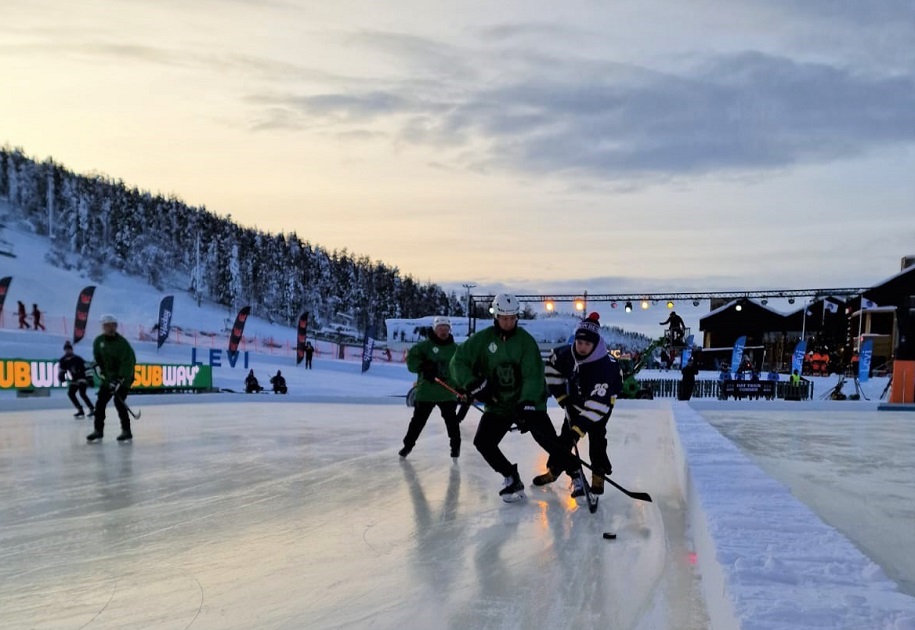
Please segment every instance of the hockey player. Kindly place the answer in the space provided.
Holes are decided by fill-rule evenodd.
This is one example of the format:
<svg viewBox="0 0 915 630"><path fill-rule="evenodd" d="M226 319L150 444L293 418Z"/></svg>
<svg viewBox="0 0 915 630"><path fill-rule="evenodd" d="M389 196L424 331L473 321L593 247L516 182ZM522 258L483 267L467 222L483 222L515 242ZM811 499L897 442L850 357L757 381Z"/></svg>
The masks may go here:
<svg viewBox="0 0 915 630"><path fill-rule="evenodd" d="M500 294L495 297L492 307L494 318L493 326L476 333L458 348L451 362L451 374L458 389L464 393L467 400L477 400L485 404L485 410L480 420L474 440L474 445L489 465L505 478L500 494L507 503L523 498L523 486L516 464L510 462L499 448L499 444L514 422L522 433L530 432L539 445L550 454L550 465L573 474L578 473L568 469L574 460L559 439L546 411L547 394L544 379L544 366L537 343L530 334L518 326L519 300L511 294Z"/></svg>
<svg viewBox="0 0 915 630"><path fill-rule="evenodd" d="M134 370L136 359L134 352L127 340L117 332L118 322L114 315L103 315L101 319L103 333L96 338L93 345L94 358L101 378L95 410L94 423L95 431L86 437L90 443L103 438L107 404L113 398L121 425L121 433L116 439L121 442L132 439L130 417L124 402L134 378Z"/></svg>
<svg viewBox="0 0 915 630"><path fill-rule="evenodd" d="M71 343L67 340L63 346L64 354L59 361L58 381L69 380L68 393L69 398L78 411L73 417L80 419L86 416L83 408L77 396L77 391L88 408L90 417L94 415L95 409L87 393L88 381L86 371L86 364L83 358L75 354Z"/></svg>
<svg viewBox="0 0 915 630"><path fill-rule="evenodd" d="M593 469L591 486L593 494L603 494L605 475L611 475L612 469L607 452L606 428L616 397L622 391L622 374L618 362L609 354L600 333L599 313L592 313L577 326L572 345L562 347L552 353L547 362L545 369L547 387L567 416L559 437L569 450L581 437L588 436L590 458ZM539 486L554 482L563 470L549 463L547 472L534 478L533 483ZM573 477L573 497L581 496L585 493L580 482Z"/></svg>
<svg viewBox="0 0 915 630"><path fill-rule="evenodd" d="M419 374L420 378L415 397L413 416L410 421L399 456L404 459L413 449L417 440L433 410L437 405L442 416L450 442L450 454L455 460L460 456L461 440L456 397L436 382L436 378L449 382L449 363L453 356L457 347L451 332L452 328L450 318L438 315L433 321L433 326L427 338L411 347L407 355L407 366L409 371Z"/></svg>

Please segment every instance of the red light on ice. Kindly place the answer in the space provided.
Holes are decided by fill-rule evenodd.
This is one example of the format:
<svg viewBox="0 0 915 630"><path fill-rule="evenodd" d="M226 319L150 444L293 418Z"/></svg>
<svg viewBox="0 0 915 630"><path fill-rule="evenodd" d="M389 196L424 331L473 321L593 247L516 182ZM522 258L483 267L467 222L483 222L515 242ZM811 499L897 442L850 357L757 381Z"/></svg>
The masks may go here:
<svg viewBox="0 0 915 630"><path fill-rule="evenodd" d="M689 564L694 565L697 563L697 556L696 552L689 552L687 556L687 557Z"/></svg>

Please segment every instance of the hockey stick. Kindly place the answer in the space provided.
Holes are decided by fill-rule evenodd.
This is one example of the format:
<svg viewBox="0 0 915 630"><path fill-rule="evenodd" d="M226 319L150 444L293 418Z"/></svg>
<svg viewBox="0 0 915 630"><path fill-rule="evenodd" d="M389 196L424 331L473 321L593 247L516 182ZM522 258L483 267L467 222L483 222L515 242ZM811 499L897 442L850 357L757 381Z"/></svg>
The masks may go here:
<svg viewBox="0 0 915 630"><path fill-rule="evenodd" d="M476 404L471 400L468 399L466 402L461 402L457 415L458 420L461 421L465 418L471 406L475 408L482 413L484 413L484 409ZM459 400L465 397L462 393L452 387L440 378L436 377L435 382L442 387L457 397Z"/></svg>
<svg viewBox="0 0 915 630"><path fill-rule="evenodd" d="M642 492L633 492L628 490L615 482L606 475L601 474L604 480L628 496L634 499L647 502L652 502L652 498L648 493ZM583 460L580 460L582 465L593 472L594 470L592 466L587 462Z"/></svg>
<svg viewBox="0 0 915 630"><path fill-rule="evenodd" d="M139 419L141 416L141 409L135 412L129 407L124 399L120 397L115 393L113 393L113 396L117 402L121 403L125 408L130 415L135 419Z"/></svg>
<svg viewBox="0 0 915 630"><path fill-rule="evenodd" d="M572 436L572 442L573 452L579 466L580 481L587 501L590 514L595 513L598 506L599 497L591 493L590 486L584 476L583 462L580 456L577 441ZM564 409L564 422L570 433L570 435L574 435L569 416L568 411Z"/></svg>

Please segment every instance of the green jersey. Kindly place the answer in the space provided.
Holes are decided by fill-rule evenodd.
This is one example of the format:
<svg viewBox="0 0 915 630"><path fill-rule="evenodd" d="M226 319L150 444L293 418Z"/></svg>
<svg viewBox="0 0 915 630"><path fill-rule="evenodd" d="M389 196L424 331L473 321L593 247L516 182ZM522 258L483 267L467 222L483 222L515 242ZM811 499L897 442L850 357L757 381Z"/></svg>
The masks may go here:
<svg viewBox="0 0 915 630"><path fill-rule="evenodd" d="M465 389L475 381L485 379L493 396L493 402L486 405L487 411L509 415L515 414L519 402L533 402L539 411L546 410L547 391L545 386L544 363L537 343L527 331L517 327L507 334L494 325L473 335L457 349L451 361L451 373L454 383L461 389Z"/></svg>
<svg viewBox="0 0 915 630"><path fill-rule="evenodd" d="M134 369L136 361L135 354L128 341L119 334L115 334L112 338L102 334L94 339L93 350L93 355L101 376L102 385L118 379L122 381L125 386L129 387L134 379Z"/></svg>
<svg viewBox="0 0 915 630"><path fill-rule="evenodd" d="M451 385L449 371L449 364L458 346L450 334L444 342L433 335L410 348L407 355L407 367L410 372L421 374L425 363L431 363L435 365L439 378ZM415 400L422 402L455 402L456 397L439 384L428 381L421 376L417 390Z"/></svg>

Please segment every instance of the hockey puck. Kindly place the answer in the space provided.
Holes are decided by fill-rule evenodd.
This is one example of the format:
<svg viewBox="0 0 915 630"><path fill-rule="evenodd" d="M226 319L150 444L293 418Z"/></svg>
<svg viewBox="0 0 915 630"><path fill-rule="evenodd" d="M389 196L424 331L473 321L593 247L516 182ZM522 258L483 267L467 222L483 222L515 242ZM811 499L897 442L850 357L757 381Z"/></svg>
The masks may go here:
<svg viewBox="0 0 915 630"><path fill-rule="evenodd" d="M609 540L613 540L617 538L617 534L609 532L604 532L603 534L603 538Z"/></svg>

